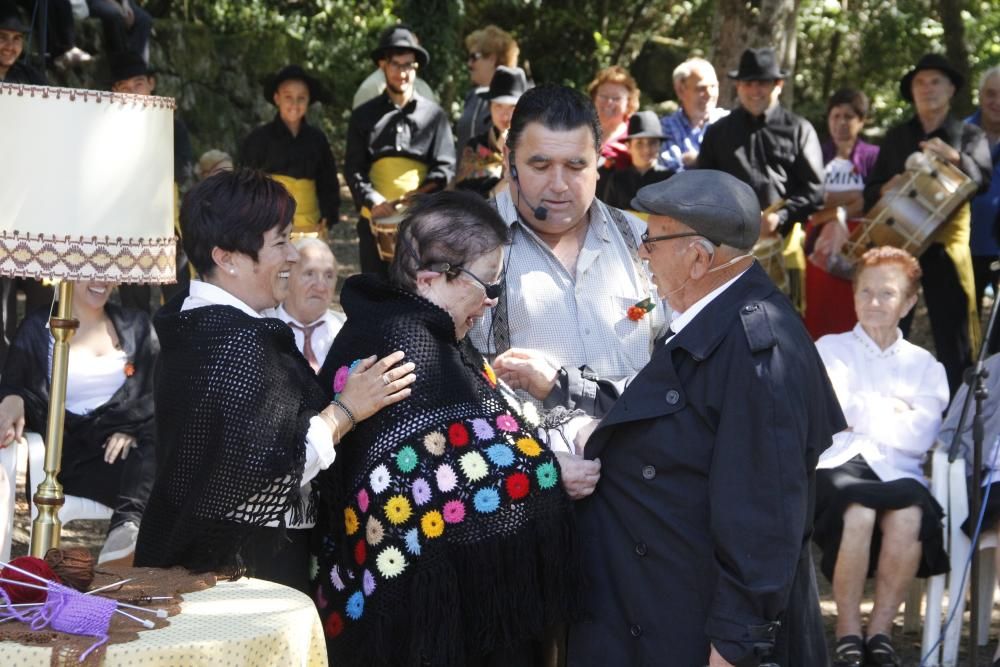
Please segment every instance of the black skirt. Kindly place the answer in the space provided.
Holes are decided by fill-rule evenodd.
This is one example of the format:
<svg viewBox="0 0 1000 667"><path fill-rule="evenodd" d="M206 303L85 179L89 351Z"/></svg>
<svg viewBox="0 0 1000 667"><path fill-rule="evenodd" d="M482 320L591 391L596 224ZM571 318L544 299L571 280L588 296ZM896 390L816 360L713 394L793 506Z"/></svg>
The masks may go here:
<svg viewBox="0 0 1000 667"><path fill-rule="evenodd" d="M947 572L949 568L949 559L944 547L942 521L944 511L925 486L912 479L901 479L888 482L881 481L863 458L859 455L834 469L820 469L816 471L816 506L813 538L822 551L821 570L828 580L832 581L843 529L843 516L847 507L854 503L879 511L901 509L917 505L923 511L919 536L923 549L917 576L924 578ZM877 522L873 530L867 577L873 576L877 566L881 545L881 532Z"/></svg>
<svg viewBox="0 0 1000 667"><path fill-rule="evenodd" d="M1000 520L1000 482L992 482L989 487L989 497L985 498L987 488L982 488L980 495L981 502L985 499L985 511L982 526L982 531L993 530L997 525ZM961 527L965 534L971 538L974 529L976 525L971 516L972 508L971 496L972 486L972 478L967 478L967 489L969 496L969 510L970 514L963 523Z"/></svg>

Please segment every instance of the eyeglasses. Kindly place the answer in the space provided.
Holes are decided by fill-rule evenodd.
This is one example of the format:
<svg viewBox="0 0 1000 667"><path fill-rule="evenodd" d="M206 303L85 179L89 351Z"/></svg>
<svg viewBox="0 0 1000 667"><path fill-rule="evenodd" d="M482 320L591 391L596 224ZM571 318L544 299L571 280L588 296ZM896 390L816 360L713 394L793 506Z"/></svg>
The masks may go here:
<svg viewBox="0 0 1000 667"><path fill-rule="evenodd" d="M486 57L484 53L476 51L478 52L470 52L467 58L467 62L475 62L485 57Z"/></svg>
<svg viewBox="0 0 1000 667"><path fill-rule="evenodd" d="M598 101L602 103L609 104L616 104L624 102L628 98L625 96L611 96L599 94L596 96Z"/></svg>
<svg viewBox="0 0 1000 667"><path fill-rule="evenodd" d="M463 274L473 279L477 285L481 287L487 298L493 300L499 298L503 291L504 285L502 280L490 284L486 283L473 273L462 267L456 266L452 266L448 263L435 263L428 266L431 271L448 274L453 276L459 273Z"/></svg>
<svg viewBox="0 0 1000 667"><path fill-rule="evenodd" d="M390 68L400 73L407 73L417 71L419 68L419 63L413 61L404 63L400 63L393 60L389 60L388 64Z"/></svg>
<svg viewBox="0 0 1000 667"><path fill-rule="evenodd" d="M696 236L701 236L701 234L694 232L687 232L651 237L650 238L648 229L641 234L641 240L647 253L653 253L653 243L680 238Z"/></svg>

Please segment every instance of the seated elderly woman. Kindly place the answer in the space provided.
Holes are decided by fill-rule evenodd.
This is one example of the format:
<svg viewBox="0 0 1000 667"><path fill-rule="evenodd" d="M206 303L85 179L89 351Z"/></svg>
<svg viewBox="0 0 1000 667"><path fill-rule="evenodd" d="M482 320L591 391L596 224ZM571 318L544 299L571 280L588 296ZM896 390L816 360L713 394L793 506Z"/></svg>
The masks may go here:
<svg viewBox="0 0 1000 667"><path fill-rule="evenodd" d="M69 351L64 439L59 480L66 494L92 499L113 509L108 538L100 555L99 563L130 557L155 474L152 377L159 344L146 313L107 303L114 285L83 280L74 284L73 317L80 322ZM32 311L20 325L5 363L0 388L0 447L9 446L24 428L44 434L48 415L53 338L48 329L48 307Z"/></svg>
<svg viewBox="0 0 1000 667"><path fill-rule="evenodd" d="M369 274L347 279L341 301L348 317L320 373L321 383L339 392L356 359L401 348L415 364L418 379L411 397L368 420L347 438L336 465L322 474L320 490L328 516L316 592L333 665L539 665L547 629L568 619L576 584L570 502L560 483L561 471L553 454L533 437L536 413L524 408L467 339L468 330L501 293L502 246L508 239L507 227L486 201L470 193L454 191L429 196L414 206L402 224L388 283Z"/></svg>
<svg viewBox="0 0 1000 667"><path fill-rule="evenodd" d="M944 368L928 352L904 340L897 324L916 303L920 274L918 262L905 251L885 246L867 251L861 258L854 279L854 300L858 323L851 332L824 336L816 343L850 428L834 436L833 445L821 456L818 466L814 539L823 551L822 570L832 584L837 611L835 666L900 665L891 642L892 621L914 576L926 577L947 571L948 560L943 548L941 509L929 492L921 469L926 453L933 446L949 394ZM860 608L865 578L876 576L874 604L864 642Z"/></svg>
<svg viewBox="0 0 1000 667"><path fill-rule="evenodd" d="M285 188L260 172L242 169L219 173L199 183L186 195L180 215L184 246L201 279L191 281L188 294L180 294L159 311L154 322L162 345L154 382L159 470L141 527L135 561L137 565L161 567L180 565L196 571L243 572L305 590L308 585L309 535L316 516L310 481L335 460L337 443L354 425L379 409L408 395L412 364L391 369L403 354L363 359L337 401L330 404L305 358L299 353L291 330L282 320L261 316L263 310L276 307L286 296L289 268L299 258L289 239L295 204Z"/></svg>

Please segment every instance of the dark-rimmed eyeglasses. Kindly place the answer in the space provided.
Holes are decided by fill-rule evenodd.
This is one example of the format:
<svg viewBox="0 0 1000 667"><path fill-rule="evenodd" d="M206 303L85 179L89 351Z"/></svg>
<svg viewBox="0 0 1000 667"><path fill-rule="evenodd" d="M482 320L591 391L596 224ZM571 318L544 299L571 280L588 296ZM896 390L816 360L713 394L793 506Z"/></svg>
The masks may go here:
<svg viewBox="0 0 1000 667"><path fill-rule="evenodd" d="M473 273L465 268L458 266L452 266L448 263L435 263L428 266L429 270L450 275L455 276L459 273L463 274L473 279L477 285L481 287L487 298L492 300L497 299L502 293L504 288L504 284L502 280L492 283L486 283Z"/></svg>
<svg viewBox="0 0 1000 667"><path fill-rule="evenodd" d="M401 63L394 60L388 60L388 66L398 73L405 73L414 72L419 69L419 63L414 61Z"/></svg>
<svg viewBox="0 0 1000 667"><path fill-rule="evenodd" d="M477 52L470 52L467 57L467 62L475 62L485 57L485 55L481 52L475 51Z"/></svg>
<svg viewBox="0 0 1000 667"><path fill-rule="evenodd" d="M653 253L653 245L657 242L665 241L678 238L701 236L701 234L694 232L686 232L650 237L647 229L646 231L641 234L641 240L647 253Z"/></svg>

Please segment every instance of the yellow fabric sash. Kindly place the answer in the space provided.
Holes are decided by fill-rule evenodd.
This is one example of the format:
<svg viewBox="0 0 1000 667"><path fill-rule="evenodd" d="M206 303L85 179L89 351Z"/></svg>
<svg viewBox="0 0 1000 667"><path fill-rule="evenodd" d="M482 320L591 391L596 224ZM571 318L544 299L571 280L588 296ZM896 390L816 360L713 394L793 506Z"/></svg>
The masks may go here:
<svg viewBox="0 0 1000 667"><path fill-rule="evenodd" d="M415 159L395 156L391 156L378 159L372 165L369 177L376 191L388 200L392 201L418 189L422 185L428 171L427 165Z"/></svg>
<svg viewBox="0 0 1000 667"><path fill-rule="evenodd" d="M785 260L785 269L788 273L788 281L789 297L800 314L806 312L806 254L805 250L806 234L802 229L802 223L796 221L781 247L781 253Z"/></svg>
<svg viewBox="0 0 1000 667"><path fill-rule="evenodd" d="M293 219L293 233L300 232L312 233L317 230L321 218L315 180L303 178L295 178L280 174L268 174L272 179L282 184L289 192L296 203L296 210Z"/></svg>
<svg viewBox="0 0 1000 667"><path fill-rule="evenodd" d="M975 289L970 246L970 204L966 202L954 212L951 218L937 229L931 238L932 242L941 243L954 264L962 289L966 296L967 305L968 331L973 356L977 353L981 335L979 318L975 295Z"/></svg>

